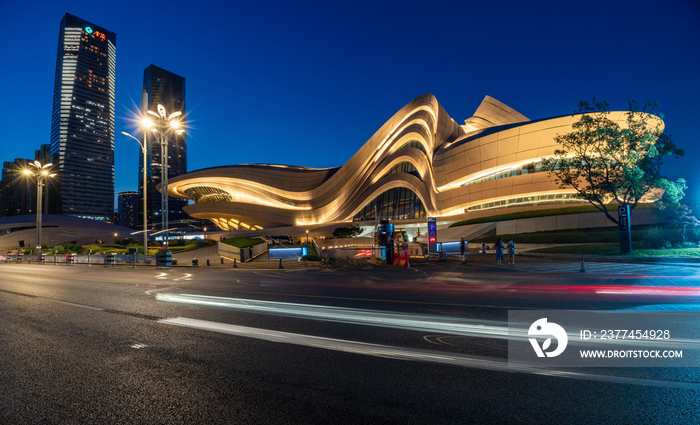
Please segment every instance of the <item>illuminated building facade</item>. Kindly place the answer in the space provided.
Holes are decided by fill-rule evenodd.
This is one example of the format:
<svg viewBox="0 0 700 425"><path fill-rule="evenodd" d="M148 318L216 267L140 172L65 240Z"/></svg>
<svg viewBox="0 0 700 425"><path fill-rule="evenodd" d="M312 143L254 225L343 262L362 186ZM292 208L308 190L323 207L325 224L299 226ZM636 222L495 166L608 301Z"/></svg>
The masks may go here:
<svg viewBox="0 0 700 425"><path fill-rule="evenodd" d="M143 88L148 95L148 102L147 109L157 111L157 104L163 105L169 114L179 111L183 113L177 118L180 123L180 129L186 130L186 83L185 78L154 65L151 65L144 70ZM149 223L161 223L161 196L156 187L161 183L161 165L162 161L160 144L153 133L146 131L147 145L147 213ZM168 179L187 173L187 142L186 131L179 134L173 132L168 135ZM175 198L170 198L168 202L169 220L180 220L189 218L183 209L188 203L187 199ZM142 225L143 213L143 156L139 153L139 168L138 175L139 183L138 220Z"/></svg>
<svg viewBox="0 0 700 425"><path fill-rule="evenodd" d="M346 164L339 168L315 169L282 165L252 164L204 169L188 173L168 182L170 196L194 200L185 209L191 216L210 220L225 230L247 230L274 226L309 225L337 222L364 221L372 223L378 218L408 222L425 222L428 216L453 221L533 209L553 208L586 203L578 198L574 189L560 189L554 178L541 169L541 159L552 157L559 146L554 139L556 135L570 132L580 116L568 115L544 119L532 120L487 95L472 116L461 125L451 118L433 95L427 94L415 99L404 107L379 129ZM611 112L609 118L625 127L626 112Z"/></svg>
<svg viewBox="0 0 700 425"><path fill-rule="evenodd" d="M67 13L63 18L60 25L54 89L51 132L51 156L58 173L60 188L59 211L67 215L98 220L111 221L114 203L114 133L116 34L89 22Z"/></svg>

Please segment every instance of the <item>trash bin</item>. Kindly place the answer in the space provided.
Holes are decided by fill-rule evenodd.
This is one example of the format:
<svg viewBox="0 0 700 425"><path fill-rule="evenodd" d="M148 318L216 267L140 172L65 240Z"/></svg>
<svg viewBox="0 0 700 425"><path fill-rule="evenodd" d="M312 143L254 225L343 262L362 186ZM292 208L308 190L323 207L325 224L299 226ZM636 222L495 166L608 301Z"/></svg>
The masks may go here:
<svg viewBox="0 0 700 425"><path fill-rule="evenodd" d="M170 269L172 266L172 252L166 251L160 251L156 253L156 265L158 269L163 268Z"/></svg>
<svg viewBox="0 0 700 425"><path fill-rule="evenodd" d="M66 256L66 265L75 265L77 259L76 258L76 254L71 253L67 253Z"/></svg>
<svg viewBox="0 0 700 425"><path fill-rule="evenodd" d="M104 265L105 267L109 267L116 266L116 253L107 253L109 254L104 254Z"/></svg>

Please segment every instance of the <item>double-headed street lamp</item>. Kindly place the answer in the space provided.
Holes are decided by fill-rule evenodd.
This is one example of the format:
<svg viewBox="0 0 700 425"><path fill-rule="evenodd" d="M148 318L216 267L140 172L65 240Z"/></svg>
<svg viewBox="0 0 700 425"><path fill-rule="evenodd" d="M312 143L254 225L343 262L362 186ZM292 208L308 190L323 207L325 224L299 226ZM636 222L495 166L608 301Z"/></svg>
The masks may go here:
<svg viewBox="0 0 700 425"><path fill-rule="evenodd" d="M37 205L36 216L37 238L37 255L41 250L41 240L42 212L43 186L44 188L46 178L51 178L57 175L48 171L53 164L49 163L42 165L39 161L30 162L30 165L36 168L37 172L34 172L29 169L24 169L24 174L28 176L33 176L37 178Z"/></svg>
<svg viewBox="0 0 700 425"><path fill-rule="evenodd" d="M157 136L161 146L161 206L162 230L164 233L164 243L167 247L169 240L168 227L168 144L167 133L172 132L180 134L186 130L179 129L180 123L176 118L182 114L181 110L174 112L168 115L164 106L158 103L157 108L158 112L147 110L146 112L155 117L155 122L144 117L143 122L144 126L151 129Z"/></svg>
<svg viewBox="0 0 700 425"><path fill-rule="evenodd" d="M121 132L122 134L132 138L138 142L142 150L143 156L143 216L144 250L144 265L146 264L146 260L148 252L148 239L147 216L147 150L146 139L144 136L144 141L143 143L138 139L130 134L125 132Z"/></svg>

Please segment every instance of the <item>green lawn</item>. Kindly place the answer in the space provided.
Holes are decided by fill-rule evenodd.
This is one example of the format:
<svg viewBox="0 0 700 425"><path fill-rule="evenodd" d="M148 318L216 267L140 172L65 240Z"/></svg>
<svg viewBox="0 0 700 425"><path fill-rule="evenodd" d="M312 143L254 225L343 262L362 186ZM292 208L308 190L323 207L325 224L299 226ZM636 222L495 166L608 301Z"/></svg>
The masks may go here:
<svg viewBox="0 0 700 425"><path fill-rule="evenodd" d="M565 230L547 231L531 233L495 235L468 241L478 243L483 241L489 244L495 242L499 238L505 241L512 239L517 243L561 244L584 243L612 243L619 242L619 231L618 227L604 227L600 228L570 229ZM632 226L632 237L633 241L641 241L644 237L644 230L649 225L642 225L638 226Z"/></svg>
<svg viewBox="0 0 700 425"><path fill-rule="evenodd" d="M600 212L594 206L590 205L547 209L526 211L471 219L460 221L452 224L450 227L454 227L482 223L486 223L538 217L585 213ZM611 215L616 216L617 212L617 204L610 204L606 206ZM653 208L653 204L640 204L634 209L639 210Z"/></svg>
<svg viewBox="0 0 700 425"><path fill-rule="evenodd" d="M619 247L619 243L608 243L581 245L560 246L556 247L543 248L531 251L529 252L542 253L569 254L580 255L614 255L637 256L666 257L700 257L700 248L666 249L641 249L642 241L633 243L633 252L630 254L621 254Z"/></svg>

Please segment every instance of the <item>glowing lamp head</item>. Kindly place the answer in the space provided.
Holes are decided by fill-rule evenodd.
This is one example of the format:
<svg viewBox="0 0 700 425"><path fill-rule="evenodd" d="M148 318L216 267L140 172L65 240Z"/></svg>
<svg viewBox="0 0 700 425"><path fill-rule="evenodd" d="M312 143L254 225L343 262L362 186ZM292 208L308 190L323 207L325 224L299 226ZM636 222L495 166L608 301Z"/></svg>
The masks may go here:
<svg viewBox="0 0 700 425"><path fill-rule="evenodd" d="M26 169L23 170L25 171L23 171L25 175L31 175L33 174L30 170Z"/></svg>
<svg viewBox="0 0 700 425"><path fill-rule="evenodd" d="M42 172L42 176L43 175L45 176L49 174L47 170L42 170L41 174Z"/></svg>
<svg viewBox="0 0 700 425"><path fill-rule="evenodd" d="M174 129L175 129L179 128L180 124L178 121L173 121L175 120L171 121L170 122L170 127Z"/></svg>
<svg viewBox="0 0 700 425"><path fill-rule="evenodd" d="M148 118L144 118L142 121L142 125L147 128L151 128L154 127L154 123L149 119Z"/></svg>

